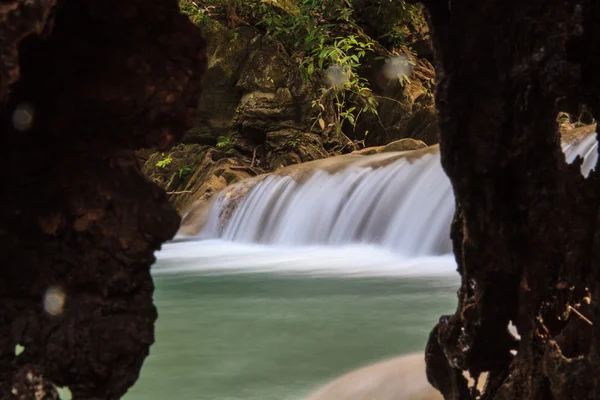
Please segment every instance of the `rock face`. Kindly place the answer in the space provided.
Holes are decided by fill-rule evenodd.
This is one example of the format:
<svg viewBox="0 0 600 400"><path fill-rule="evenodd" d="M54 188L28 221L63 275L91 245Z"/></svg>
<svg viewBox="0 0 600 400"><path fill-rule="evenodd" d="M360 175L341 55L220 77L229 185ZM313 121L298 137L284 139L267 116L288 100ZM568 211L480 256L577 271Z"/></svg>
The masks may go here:
<svg viewBox="0 0 600 400"><path fill-rule="evenodd" d="M0 197L0 297L0 398L55 398L54 385L69 387L75 399L119 399L134 382L154 339L155 308L152 302L153 285L149 270L155 250L176 232L180 219L160 188L144 179L132 151L145 147L166 148L181 137L193 121L201 91L200 77L206 66L205 43L198 29L179 13L177 1L89 0L56 2L11 0L0 6L0 106L2 144L6 152L0 160L0 166L6 177ZM14 354L17 343L25 348L20 354Z"/></svg>
<svg viewBox="0 0 600 400"><path fill-rule="evenodd" d="M379 49L379 56L385 59L373 59L365 68L365 73L378 100L378 116L368 114L361 117L354 132L356 138L362 138L368 130L366 142L368 146L384 145L392 141L404 138L411 138L424 141L428 146L439 142L434 106L434 100L432 92L434 85L434 69L426 59L410 58L412 72L410 82L401 82L398 78L390 76L384 73L386 69L386 60L393 60L397 57L384 49Z"/></svg>
<svg viewBox="0 0 600 400"><path fill-rule="evenodd" d="M465 369L475 376L484 371L490 371L483 396L486 400L515 399L600 399L600 258L598 219L600 208L600 170L592 171L585 180L580 173L578 163L567 165L561 151L557 115L559 110L574 113L584 105L596 119L600 114L600 88L598 47L600 43L600 28L596 22L600 14L600 2L559 2L537 0L522 2L454 0L450 2L426 0L436 57L437 86L436 102L439 113L442 164L453 185L457 207L451 235L462 284L458 294L459 303L456 314L442 317L431 333L426 352L428 380L449 399L476 399L479 394L470 390L463 376ZM506 329L510 320L514 323L522 339L516 340Z"/></svg>
<svg viewBox="0 0 600 400"><path fill-rule="evenodd" d="M204 145L185 156L187 167L194 169L182 179L180 165L174 162L157 170L156 163L165 157L180 157L181 150L176 148L150 158L145 157L143 170L169 192L193 191L190 193L180 193L170 198L181 212L195 200L206 198L206 187L220 187L223 181L211 170L212 162L205 162L217 153L228 152L227 161L220 161L219 165L240 170L243 166L247 167L246 174L236 174L239 179L258 173L269 172L291 165L352 152L363 139L366 146L383 145L401 138L414 138L430 145L438 142L432 92L434 73L427 59L418 58L410 59L415 64L409 81L401 82L397 76L384 76L385 62L379 58L391 59L395 53L380 45L375 45L375 53L365 60L361 74L368 80L379 103L377 116L362 112L357 127L343 125L344 135L340 135L329 124L333 122L325 115L322 128L317 117L321 110L312 102L319 97L321 88L330 87L322 70L315 72L308 81L303 78L297 59L287 51L282 43L270 37L261 29L245 25L230 26L225 16L226 10L220 8L224 2L216 2L209 18L205 13L198 23L206 35L208 43L208 69L203 78L203 90L194 125L184 139L184 143ZM239 6L240 16L252 24L259 20L251 12L259 2L252 1ZM327 115L334 115L333 97L324 99L323 112ZM291 13L295 2L277 2ZM414 32L421 41L426 35L426 27L424 32ZM374 5L370 4L369 22L373 17ZM221 152L210 151L208 146L217 147ZM204 2L196 2L202 7L210 5Z"/></svg>
<svg viewBox="0 0 600 400"><path fill-rule="evenodd" d="M217 19L210 19L200 26L206 33L209 45L209 66L203 80L204 90L202 94L194 128L188 133L186 141L205 140L218 142L226 137L243 155L251 157L255 148L259 153L254 165L269 170L303 160L327 157L328 153L324 147L329 139L311 131L310 104L314 90L310 83L302 80L299 66L281 48L280 44L266 37L255 28L245 27L230 29L224 26ZM297 154L292 147L300 140L304 144ZM284 138L289 143L282 143Z"/></svg>

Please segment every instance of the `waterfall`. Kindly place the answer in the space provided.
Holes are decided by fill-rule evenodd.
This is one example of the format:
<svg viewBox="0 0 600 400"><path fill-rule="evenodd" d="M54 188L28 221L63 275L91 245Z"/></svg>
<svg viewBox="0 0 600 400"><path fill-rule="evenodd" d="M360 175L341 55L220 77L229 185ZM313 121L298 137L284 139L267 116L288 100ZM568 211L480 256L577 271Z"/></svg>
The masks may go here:
<svg viewBox="0 0 600 400"><path fill-rule="evenodd" d="M449 229L454 210L454 199L451 185L441 166L439 152L429 152L418 158L404 156L400 153L390 153L359 157L350 163L346 157L342 168L333 172L316 168L304 179L298 179L291 174L271 174L258 181L241 199L229 217L222 221L222 215L231 200L225 192L220 193L212 205L205 225L198 238L207 239L223 239L236 242L288 246L305 246L318 245L341 246L352 244L376 245L406 257L426 256L447 254L451 252ZM583 157L582 173L585 177L596 164L598 156L595 134L562 144L567 162L572 163L578 155Z"/></svg>

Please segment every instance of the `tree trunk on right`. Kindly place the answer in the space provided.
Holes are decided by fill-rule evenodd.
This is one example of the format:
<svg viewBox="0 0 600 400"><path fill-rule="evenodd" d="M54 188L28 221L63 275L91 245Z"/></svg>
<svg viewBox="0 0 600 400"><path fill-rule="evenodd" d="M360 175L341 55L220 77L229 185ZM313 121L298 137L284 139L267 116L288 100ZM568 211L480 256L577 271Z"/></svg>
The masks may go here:
<svg viewBox="0 0 600 400"><path fill-rule="evenodd" d="M561 150L556 117L559 111L573 112L584 104L596 118L600 115L600 1L519 0L425 0L435 50L437 81L436 101L440 126L442 164L453 185L457 209L451 233L459 272L462 278L457 311L454 315L442 317L431 333L426 352L428 379L448 399L600 399L600 262L600 174L593 170L587 179L580 174L579 162L568 165ZM489 371L486 387L482 394L467 386L463 370L475 376ZM518 342L506 329L511 320L522 337Z"/></svg>

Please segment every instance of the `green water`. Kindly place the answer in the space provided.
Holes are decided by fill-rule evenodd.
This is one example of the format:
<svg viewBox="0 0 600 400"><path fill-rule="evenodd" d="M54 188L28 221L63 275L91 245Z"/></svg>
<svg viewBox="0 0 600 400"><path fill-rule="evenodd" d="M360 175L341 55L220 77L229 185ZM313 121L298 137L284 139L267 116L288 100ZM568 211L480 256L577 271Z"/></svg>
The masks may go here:
<svg viewBox="0 0 600 400"><path fill-rule="evenodd" d="M447 278L331 278L287 277L268 275L199 276L179 274L158 276L155 280L156 286L155 301L159 311L155 343L143 368L140 379L124 398L128 400L156 399L289 400L300 399L317 386L347 371L390 356L422 350L430 330L441 314L454 312L458 280Z"/></svg>

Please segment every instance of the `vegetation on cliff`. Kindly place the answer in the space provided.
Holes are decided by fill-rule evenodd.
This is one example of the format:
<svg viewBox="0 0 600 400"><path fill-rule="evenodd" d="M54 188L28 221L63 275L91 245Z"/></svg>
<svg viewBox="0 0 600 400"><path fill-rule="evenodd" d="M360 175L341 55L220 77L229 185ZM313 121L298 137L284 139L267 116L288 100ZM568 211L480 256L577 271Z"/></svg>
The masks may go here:
<svg viewBox="0 0 600 400"><path fill-rule="evenodd" d="M202 29L208 40L209 68L203 79L204 89L196 116L195 126L185 137L182 145L154 155L140 153L146 174L172 194L171 199L181 211L194 201L210 195L223 187L208 188L196 179L223 182L208 172L217 161L225 158L238 173L236 179L271 171L293 164L351 152L366 146L383 145L401 138L410 137L432 144L437 142L433 104L433 69L428 61L429 53L422 57L410 47L414 44L426 49L420 42L429 43L421 6L389 1L327 2L313 0L261 1L208 0L204 1L180 0L181 11ZM207 164L206 151L214 155Z"/></svg>

